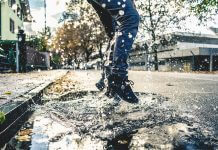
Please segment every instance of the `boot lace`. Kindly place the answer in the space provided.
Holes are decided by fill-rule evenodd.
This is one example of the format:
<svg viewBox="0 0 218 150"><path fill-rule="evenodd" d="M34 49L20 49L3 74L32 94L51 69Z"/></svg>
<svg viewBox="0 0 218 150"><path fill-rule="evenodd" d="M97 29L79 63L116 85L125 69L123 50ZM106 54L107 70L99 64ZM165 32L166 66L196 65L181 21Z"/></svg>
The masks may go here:
<svg viewBox="0 0 218 150"><path fill-rule="evenodd" d="M131 86L132 88L134 86L134 82L131 80L126 80L126 82L125 80L126 84Z"/></svg>
<svg viewBox="0 0 218 150"><path fill-rule="evenodd" d="M123 81L121 87L121 88L123 91L126 87L131 86L129 87L133 88L134 82L131 80L126 79L126 80Z"/></svg>

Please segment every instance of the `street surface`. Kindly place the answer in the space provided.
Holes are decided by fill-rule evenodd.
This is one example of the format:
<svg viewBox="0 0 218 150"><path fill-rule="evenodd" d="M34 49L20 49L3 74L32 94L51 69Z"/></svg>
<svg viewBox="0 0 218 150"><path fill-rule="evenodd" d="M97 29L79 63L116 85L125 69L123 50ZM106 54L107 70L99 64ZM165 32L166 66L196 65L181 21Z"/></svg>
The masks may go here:
<svg viewBox="0 0 218 150"><path fill-rule="evenodd" d="M165 97L168 97L170 102L174 105L178 107L179 109L184 110L192 111L192 114L197 116L201 122L208 126L208 125L214 128L217 135L218 135L218 74L206 74L184 73L150 72L130 72L130 77L135 83L135 91L141 92L161 94Z"/></svg>
<svg viewBox="0 0 218 150"><path fill-rule="evenodd" d="M159 94L165 97L168 97L171 104L179 108L177 109L192 111L192 114L196 115L205 125L209 125L213 127L218 135L218 74L208 74L188 73L166 72L157 72L135 71L129 71L129 79L134 81L134 92L152 93ZM73 77L74 79L81 82L84 90L97 90L94 85L100 77L100 72L96 71L77 71Z"/></svg>
<svg viewBox="0 0 218 150"><path fill-rule="evenodd" d="M159 72L130 71L129 79L135 81L134 92L141 92L138 96L140 100L139 104L134 105L118 99L109 99L101 92L97 92L95 84L100 77L100 71L71 71L47 89L43 99L49 102L42 106L36 106L36 110L34 114L18 133L16 137L10 141L8 147L19 145L24 149L30 148L31 150L44 149L54 150L59 149L77 149L84 150L91 149L100 150L104 149L113 150L123 150L128 149L133 150L162 149L167 150L171 149L198 150L218 150L218 127L217 120L218 96L217 92L218 88L218 74L212 74L175 73Z"/></svg>
<svg viewBox="0 0 218 150"><path fill-rule="evenodd" d="M214 128L216 134L218 137L218 74L210 74L188 73L166 72L158 72L136 71L129 71L129 79L134 81L134 91L137 92L152 93L159 94L165 97L168 97L171 104L175 106L179 109L184 111L189 110L187 111L192 111L192 114L199 118L200 121L205 125ZM74 78L82 83L87 83L84 85L84 90L94 90L92 89L98 90L94 86L100 77L100 72L96 71L79 71L75 73Z"/></svg>

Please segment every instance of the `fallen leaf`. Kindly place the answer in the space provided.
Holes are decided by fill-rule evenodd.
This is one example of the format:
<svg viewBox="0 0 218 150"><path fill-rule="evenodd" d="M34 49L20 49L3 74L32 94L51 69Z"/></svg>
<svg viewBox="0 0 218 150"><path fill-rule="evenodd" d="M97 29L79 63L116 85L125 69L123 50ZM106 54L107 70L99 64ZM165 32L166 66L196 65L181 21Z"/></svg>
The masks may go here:
<svg viewBox="0 0 218 150"><path fill-rule="evenodd" d="M32 130L30 129L25 129L27 130L23 130L18 133L19 136L23 136L28 135L32 133Z"/></svg>
<svg viewBox="0 0 218 150"><path fill-rule="evenodd" d="M23 142L30 141L30 136L28 135L24 135L26 136L17 136L16 138L18 141Z"/></svg>
<svg viewBox="0 0 218 150"><path fill-rule="evenodd" d="M128 141L124 140L119 140L118 143L124 145L124 144L128 144Z"/></svg>
<svg viewBox="0 0 218 150"><path fill-rule="evenodd" d="M3 94L7 95L11 95L13 93L9 91L8 91Z"/></svg>

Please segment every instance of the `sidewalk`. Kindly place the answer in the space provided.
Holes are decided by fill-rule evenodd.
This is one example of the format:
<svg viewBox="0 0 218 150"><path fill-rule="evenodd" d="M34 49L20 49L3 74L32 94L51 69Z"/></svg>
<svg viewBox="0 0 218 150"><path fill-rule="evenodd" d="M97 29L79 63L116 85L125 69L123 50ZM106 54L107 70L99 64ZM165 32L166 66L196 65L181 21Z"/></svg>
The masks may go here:
<svg viewBox="0 0 218 150"><path fill-rule="evenodd" d="M0 74L0 106L11 101L14 101L20 97L24 96L24 95L38 87L47 85L51 83L55 80L59 78L67 73L67 70L51 70L49 71L38 71L26 73L19 73L13 74L15 73L4 74Z"/></svg>

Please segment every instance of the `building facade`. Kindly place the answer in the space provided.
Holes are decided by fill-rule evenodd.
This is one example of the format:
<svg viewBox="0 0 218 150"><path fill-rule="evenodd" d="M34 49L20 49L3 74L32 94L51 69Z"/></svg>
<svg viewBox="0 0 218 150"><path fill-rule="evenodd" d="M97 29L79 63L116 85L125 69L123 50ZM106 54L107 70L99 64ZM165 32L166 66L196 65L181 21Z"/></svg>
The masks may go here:
<svg viewBox="0 0 218 150"><path fill-rule="evenodd" d="M0 40L17 40L17 34L20 29L23 29L23 23L29 21L30 21L31 17L30 12L29 1L27 0L1 0L0 3Z"/></svg>
<svg viewBox="0 0 218 150"><path fill-rule="evenodd" d="M176 32L178 33L173 33L169 35L163 35L162 43L157 46L157 52L159 67L159 71L179 71L183 72L196 71L211 71L218 70L218 37L216 34L212 35L208 35L189 33L182 33ZM154 61L154 54L143 51L135 51L130 56L130 66L132 69L143 70L154 70L153 59ZM167 39L164 37L168 37Z"/></svg>

